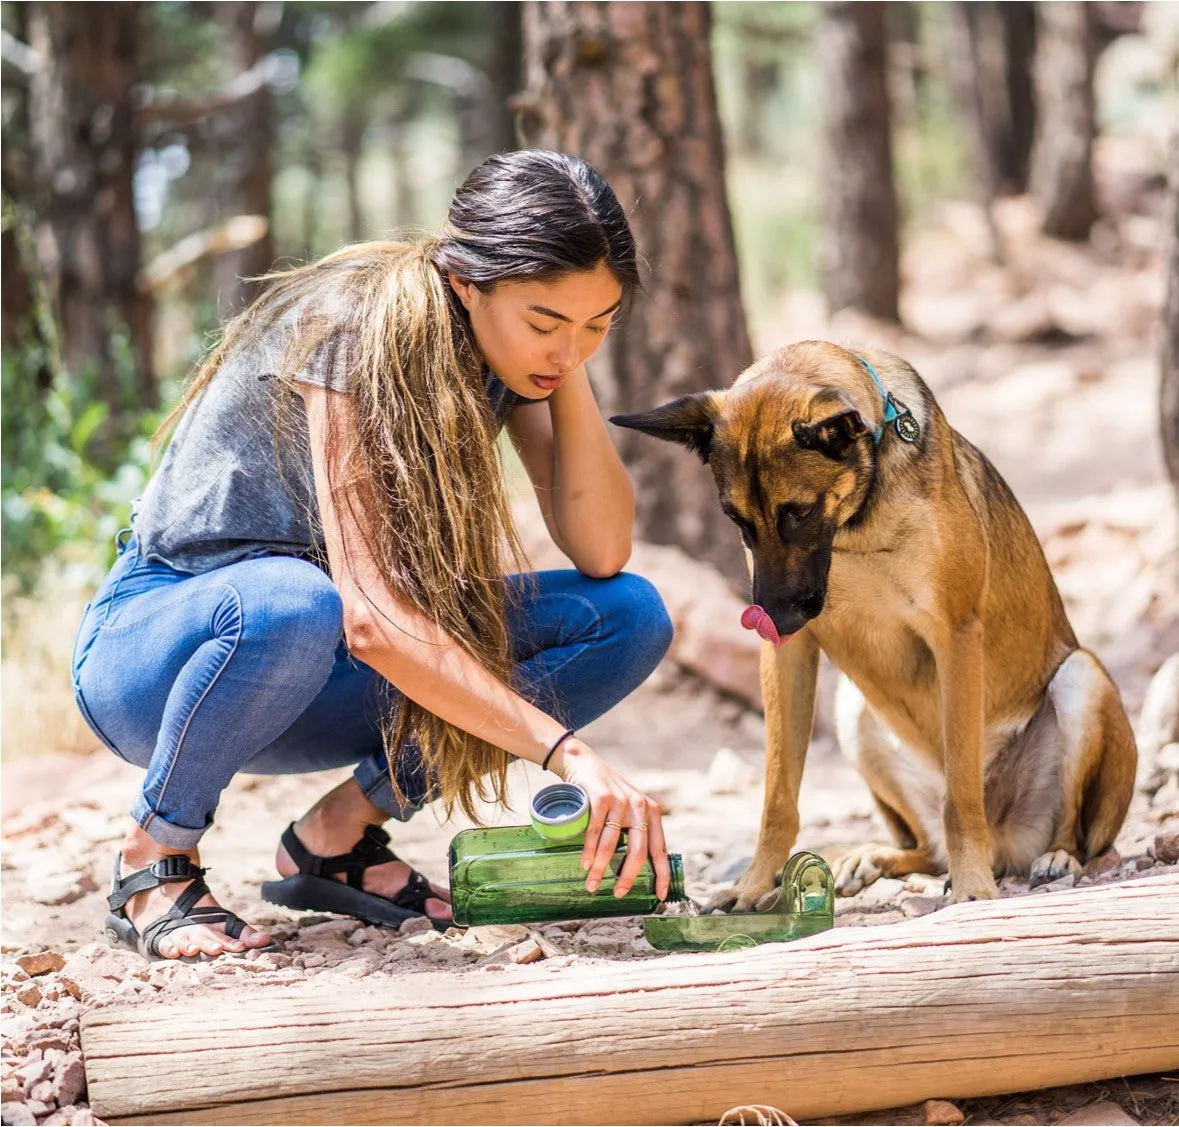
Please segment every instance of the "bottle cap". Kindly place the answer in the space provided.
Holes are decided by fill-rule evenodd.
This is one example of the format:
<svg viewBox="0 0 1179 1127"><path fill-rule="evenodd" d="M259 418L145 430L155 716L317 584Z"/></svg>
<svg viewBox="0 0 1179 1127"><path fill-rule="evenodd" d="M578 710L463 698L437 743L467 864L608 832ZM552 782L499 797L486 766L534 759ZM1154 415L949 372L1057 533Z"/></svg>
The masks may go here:
<svg viewBox="0 0 1179 1127"><path fill-rule="evenodd" d="M583 835L588 826L590 809L588 795L579 785L565 783L559 783L543 787L533 796L530 807L531 827L538 835L552 841L566 841Z"/></svg>

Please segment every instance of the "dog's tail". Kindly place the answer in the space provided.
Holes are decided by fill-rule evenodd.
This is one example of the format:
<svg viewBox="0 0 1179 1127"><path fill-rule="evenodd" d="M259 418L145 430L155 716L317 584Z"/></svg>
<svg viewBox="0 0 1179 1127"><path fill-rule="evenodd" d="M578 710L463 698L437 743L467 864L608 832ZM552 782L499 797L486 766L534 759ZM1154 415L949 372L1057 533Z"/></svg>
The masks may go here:
<svg viewBox="0 0 1179 1127"><path fill-rule="evenodd" d="M1087 860L1099 855L1112 845L1123 823L1133 795L1136 774L1137 752L1133 731L1115 686L1111 679L1100 703L1100 730L1101 748L1095 769L1089 779L1082 799L1080 840Z"/></svg>

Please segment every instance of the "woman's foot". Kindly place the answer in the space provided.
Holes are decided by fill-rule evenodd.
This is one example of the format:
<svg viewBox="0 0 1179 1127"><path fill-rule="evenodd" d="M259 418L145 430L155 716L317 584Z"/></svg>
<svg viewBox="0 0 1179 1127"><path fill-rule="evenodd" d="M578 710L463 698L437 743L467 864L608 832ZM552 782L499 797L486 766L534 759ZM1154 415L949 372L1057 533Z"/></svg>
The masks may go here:
<svg viewBox="0 0 1179 1127"><path fill-rule="evenodd" d="M166 959L204 954L214 956L226 953L239 953L248 949L267 946L272 940L268 934L246 926L239 939L229 938L221 926L194 924L173 930L159 939L158 953ZM171 849L156 842L136 825L124 839L122 847L122 863L120 876L124 877L169 856L185 855L195 864L199 864L198 850ZM169 910L182 892L190 886L191 881L176 881L132 895L125 907L125 913L141 934L154 921ZM212 895L201 898L194 907L219 907Z"/></svg>
<svg viewBox="0 0 1179 1127"><path fill-rule="evenodd" d="M349 779L326 795L295 824L295 833L305 848L321 858L348 853L357 843L369 825L381 825L389 816L367 800L355 780ZM362 890L389 898L396 896L406 885L412 870L404 861L394 861L365 868L362 878ZM438 920L451 920L450 893L431 884L432 897L425 901L427 915ZM276 867L283 878L298 874L299 868L281 844L276 855ZM335 875L341 881L346 879L343 873Z"/></svg>

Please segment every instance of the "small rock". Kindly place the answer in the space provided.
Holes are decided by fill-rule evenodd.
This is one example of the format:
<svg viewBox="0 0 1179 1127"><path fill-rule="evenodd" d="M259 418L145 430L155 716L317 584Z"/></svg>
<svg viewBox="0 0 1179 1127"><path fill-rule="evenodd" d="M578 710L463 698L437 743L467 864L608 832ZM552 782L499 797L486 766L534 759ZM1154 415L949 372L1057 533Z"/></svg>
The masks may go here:
<svg viewBox="0 0 1179 1127"><path fill-rule="evenodd" d="M60 954L51 950L34 954L24 955L17 958L16 962L21 969L31 976L37 976L60 970L65 966L65 958Z"/></svg>
<svg viewBox="0 0 1179 1127"><path fill-rule="evenodd" d="M518 943L508 946L493 954L486 960L506 964L510 963L518 965L530 964L545 958L544 951L536 940L530 937Z"/></svg>
<svg viewBox="0 0 1179 1127"><path fill-rule="evenodd" d="M327 960L326 954L320 952L313 952L305 955L302 959L303 966L307 968L313 968L321 966L325 964Z"/></svg>
<svg viewBox="0 0 1179 1127"><path fill-rule="evenodd" d="M28 1043L30 1048L40 1050L48 1057L52 1051L67 1051L70 1047L70 1037L63 1031L51 1029L33 1036Z"/></svg>
<svg viewBox="0 0 1179 1127"><path fill-rule="evenodd" d="M29 1098L28 1102L31 1106L34 1102L49 1105L55 1104L53 1085L50 1080L43 1080L32 1088L28 1093Z"/></svg>
<svg viewBox="0 0 1179 1127"><path fill-rule="evenodd" d="M0 1117L4 1124L14 1127L31 1127L37 1123L36 1117L26 1104L22 1102L5 1102L0 1107Z"/></svg>
<svg viewBox="0 0 1179 1127"><path fill-rule="evenodd" d="M924 1101L922 1110L926 1127L950 1127L964 1122L965 1116L957 1105L949 1101L937 1099Z"/></svg>
<svg viewBox="0 0 1179 1127"><path fill-rule="evenodd" d="M86 894L97 891L99 887L92 874L87 870L77 872L46 874L36 873L30 874L28 882L29 898L37 903L48 906L60 906L72 903L80 899Z"/></svg>
<svg viewBox="0 0 1179 1127"><path fill-rule="evenodd" d="M1088 861L1082 869L1082 876L1093 877L1115 870L1121 865L1122 859L1117 850L1111 846L1102 853Z"/></svg>
<svg viewBox="0 0 1179 1127"><path fill-rule="evenodd" d="M350 917L332 920L302 928L298 933L299 940L304 941L310 940L314 941L333 940L344 942L350 934L362 926L360 921Z"/></svg>
<svg viewBox="0 0 1179 1127"><path fill-rule="evenodd" d="M856 902L860 908L870 908L888 906L892 906L897 899L904 890L904 882L895 878L880 877L865 888L856 897Z"/></svg>
<svg viewBox="0 0 1179 1127"><path fill-rule="evenodd" d="M405 943L411 947L420 948L439 942L444 942L444 938L442 934L438 932L431 927L428 931L419 931L407 937Z"/></svg>
<svg viewBox="0 0 1179 1127"><path fill-rule="evenodd" d="M86 1091L86 1076L81 1054L75 1053L66 1058L64 1062L58 1064L54 1076L54 1089L57 1103L62 1106L77 1103Z"/></svg>
<svg viewBox="0 0 1179 1127"><path fill-rule="evenodd" d="M1031 890L1031 894L1060 891L1072 888L1076 882L1076 875L1070 873L1055 880L1039 886Z"/></svg>
<svg viewBox="0 0 1179 1127"><path fill-rule="evenodd" d="M1101 1101L1079 1110L1057 1121L1057 1127L1138 1127L1138 1121L1128 1115L1118 1103L1111 1101Z"/></svg>
<svg viewBox="0 0 1179 1127"><path fill-rule="evenodd" d="M36 1117L40 1118L46 1116L55 1110L55 1104L51 1101L45 1101L29 1099L25 1105Z"/></svg>
<svg viewBox="0 0 1179 1127"><path fill-rule="evenodd" d="M42 996L40 988L35 983L30 983L16 992L17 999L27 1006L36 1007L40 1003Z"/></svg>
<svg viewBox="0 0 1179 1127"><path fill-rule="evenodd" d="M1154 859L1148 856L1142 856L1135 859L1134 863L1136 870L1143 871L1152 868L1155 864Z"/></svg>
<svg viewBox="0 0 1179 1127"><path fill-rule="evenodd" d="M32 1097L33 1091L42 1083L50 1079L52 1072L52 1063L39 1056L30 1060L16 1071L23 1082L25 1098Z"/></svg>
<svg viewBox="0 0 1179 1127"><path fill-rule="evenodd" d="M472 945L491 951L496 951L529 938L531 934L530 929L523 925L482 925L469 928L463 938Z"/></svg>
<svg viewBox="0 0 1179 1127"><path fill-rule="evenodd" d="M920 918L943 908L946 904L948 898L943 895L939 896L933 895L911 895L900 901L900 908L907 918Z"/></svg>
<svg viewBox="0 0 1179 1127"><path fill-rule="evenodd" d="M414 936L435 930L432 923L427 916L415 916L403 921L398 930L398 934L404 937Z"/></svg>
<svg viewBox="0 0 1179 1127"><path fill-rule="evenodd" d="M708 770L706 782L709 792L715 795L744 793L757 782L757 772L730 748L723 747L716 752Z"/></svg>
<svg viewBox="0 0 1179 1127"><path fill-rule="evenodd" d="M1156 835L1153 844L1153 851L1156 859L1165 863L1170 864L1179 861L1179 820L1165 822Z"/></svg>

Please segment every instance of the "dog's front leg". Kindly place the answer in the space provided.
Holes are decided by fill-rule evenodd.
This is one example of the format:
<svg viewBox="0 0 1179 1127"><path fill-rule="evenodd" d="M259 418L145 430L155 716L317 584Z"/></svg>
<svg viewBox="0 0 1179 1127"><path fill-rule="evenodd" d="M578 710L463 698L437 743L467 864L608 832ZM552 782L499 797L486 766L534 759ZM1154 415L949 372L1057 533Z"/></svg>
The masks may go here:
<svg viewBox="0 0 1179 1127"><path fill-rule="evenodd" d="M953 902L991 898L999 896L990 861L990 839L984 804L983 755L984 739L984 626L976 616L967 621L951 626L938 662L939 689L941 694L946 790L944 817Z"/></svg>
<svg viewBox="0 0 1179 1127"><path fill-rule="evenodd" d="M813 724L819 655L819 648L810 630L804 628L777 651L766 642L760 654L760 672L767 734L766 749L765 794L759 837L751 864L735 886L718 893L709 904L709 908L753 910L761 897L771 890L796 840L799 827L798 799L804 763Z"/></svg>

